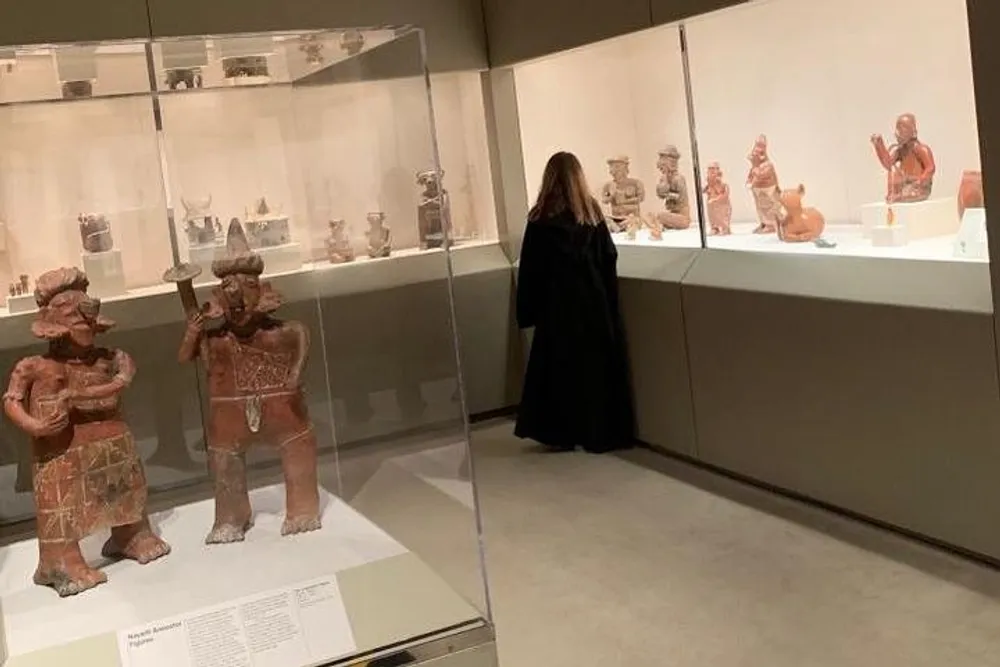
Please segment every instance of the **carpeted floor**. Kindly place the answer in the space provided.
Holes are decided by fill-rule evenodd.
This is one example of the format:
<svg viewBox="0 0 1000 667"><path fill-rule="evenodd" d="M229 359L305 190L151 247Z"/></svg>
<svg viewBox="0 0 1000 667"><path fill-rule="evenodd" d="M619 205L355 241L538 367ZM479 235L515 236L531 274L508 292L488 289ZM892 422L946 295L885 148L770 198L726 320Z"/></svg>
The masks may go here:
<svg viewBox="0 0 1000 667"><path fill-rule="evenodd" d="M619 456L544 453L512 436L509 421L476 428L473 441L476 478L483 517L488 571L502 667L890 667L967 667L1000 665L1000 574L889 534L641 451Z"/></svg>

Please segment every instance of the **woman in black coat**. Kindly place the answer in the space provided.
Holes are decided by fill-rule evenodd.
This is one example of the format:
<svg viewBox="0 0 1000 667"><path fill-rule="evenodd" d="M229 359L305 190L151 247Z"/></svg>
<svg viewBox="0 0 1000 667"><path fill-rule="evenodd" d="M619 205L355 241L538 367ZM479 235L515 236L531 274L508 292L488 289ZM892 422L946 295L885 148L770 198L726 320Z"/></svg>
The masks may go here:
<svg viewBox="0 0 1000 667"><path fill-rule="evenodd" d="M535 328L515 433L519 437L533 439L556 450L571 450L578 446L592 452L604 452L630 445L633 439L633 415L627 358L619 311L616 263L618 255L599 206L592 196L577 157L564 151L550 157L537 201L529 214L521 252L517 291L517 317L519 328Z"/></svg>

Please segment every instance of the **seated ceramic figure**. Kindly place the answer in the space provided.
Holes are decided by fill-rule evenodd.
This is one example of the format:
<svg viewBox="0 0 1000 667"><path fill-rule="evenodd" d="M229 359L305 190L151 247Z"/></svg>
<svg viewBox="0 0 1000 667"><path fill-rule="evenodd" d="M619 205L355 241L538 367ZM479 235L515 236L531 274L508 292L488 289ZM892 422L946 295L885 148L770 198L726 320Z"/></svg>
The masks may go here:
<svg viewBox="0 0 1000 667"><path fill-rule="evenodd" d="M664 201L665 211L658 213L656 217L664 229L680 230L689 228L691 224L690 204L686 181L679 171L680 151L673 145L666 147L659 152L657 167L661 174L656 190L657 196Z"/></svg>
<svg viewBox="0 0 1000 667"><path fill-rule="evenodd" d="M915 115L907 113L897 117L895 135L896 143L888 148L881 134L873 134L871 140L880 164L887 172L887 189L886 200L888 204L926 201L931 195L936 167L934 156L930 148L919 140Z"/></svg>
<svg viewBox="0 0 1000 667"><path fill-rule="evenodd" d="M366 233L368 241L368 256L373 259L389 257L392 250L392 237L390 227L385 224L386 214L381 212L375 212L367 214L367 220L369 224L369 229Z"/></svg>
<svg viewBox="0 0 1000 667"><path fill-rule="evenodd" d="M782 241L791 243L815 241L820 238L825 228L825 220L823 216L817 209L803 206L802 202L805 191L804 185L800 185L795 189L781 191L781 207L783 211L783 216L779 222L778 235Z"/></svg>
<svg viewBox="0 0 1000 667"><path fill-rule="evenodd" d="M645 189L641 180L629 176L629 158L625 156L619 156L608 159L609 172L612 179L603 186L601 193L601 201L610 208L610 219L624 229L628 226L624 224L630 217L641 215L641 205L645 198Z"/></svg>

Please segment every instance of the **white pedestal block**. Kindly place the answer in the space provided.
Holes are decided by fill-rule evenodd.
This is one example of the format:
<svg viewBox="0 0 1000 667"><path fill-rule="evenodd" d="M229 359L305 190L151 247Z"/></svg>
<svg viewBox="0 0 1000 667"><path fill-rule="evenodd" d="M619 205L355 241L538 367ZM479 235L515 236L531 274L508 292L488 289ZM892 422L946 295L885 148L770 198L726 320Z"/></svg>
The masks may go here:
<svg viewBox="0 0 1000 667"><path fill-rule="evenodd" d="M905 225L895 224L891 226L883 225L876 226L872 231L872 245L875 247L897 247L906 245L909 240L909 231Z"/></svg>
<svg viewBox="0 0 1000 667"><path fill-rule="evenodd" d="M278 246L260 248L255 251L264 261L265 267L265 275L298 271L303 266L303 258L300 244L292 242Z"/></svg>
<svg viewBox="0 0 1000 667"><path fill-rule="evenodd" d="M224 255L225 251L225 245L220 243L211 245L199 246L191 246L189 249L189 262L201 268L202 272L196 280L196 282L203 282L214 279L211 270L212 264L215 259Z"/></svg>
<svg viewBox="0 0 1000 667"><path fill-rule="evenodd" d="M120 250L114 249L109 251L94 253L85 253L81 255L83 268L89 279L89 294L98 297L106 297L122 295L126 293L126 287L122 259Z"/></svg>
<svg viewBox="0 0 1000 667"><path fill-rule="evenodd" d="M986 210L982 208L969 208L964 213L954 246L954 256L965 259L988 260L988 240L986 224Z"/></svg>
<svg viewBox="0 0 1000 667"><path fill-rule="evenodd" d="M895 215L895 224L907 227L910 240L915 240L953 234L958 231L959 225L956 199L949 197L918 202L893 204L892 208ZM862 221L864 238L872 238L873 231L877 226L886 226L888 205L883 202L862 205Z"/></svg>
<svg viewBox="0 0 1000 667"><path fill-rule="evenodd" d="M7 307L10 314L16 314L30 312L37 310L37 303L33 294L22 294L24 295L8 296L7 303Z"/></svg>

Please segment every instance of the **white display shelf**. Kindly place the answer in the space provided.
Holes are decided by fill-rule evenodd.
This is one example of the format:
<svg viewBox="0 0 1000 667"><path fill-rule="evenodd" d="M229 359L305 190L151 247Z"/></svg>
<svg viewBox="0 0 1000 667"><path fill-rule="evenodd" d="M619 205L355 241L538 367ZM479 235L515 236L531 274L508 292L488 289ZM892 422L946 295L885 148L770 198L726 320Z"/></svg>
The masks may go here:
<svg viewBox="0 0 1000 667"><path fill-rule="evenodd" d="M256 520L244 543L206 546L203 540L213 521L213 501L208 500L180 506L153 516L153 525L174 550L168 556L145 566L129 561L104 563L98 554L105 535L95 535L84 541L84 552L91 564L102 563L110 581L76 596L61 599L51 589L34 585L31 580L37 561L37 541L27 540L0 549L0 591L7 667L65 665L58 661L68 654L75 656L75 665L107 664L117 666L119 662L98 662L93 656L117 653L117 632L237 602L248 597L294 587L324 577L337 580L345 608L338 621L349 626L329 629L353 634L357 653L375 650L372 640L384 641L385 628L365 628L371 605L391 605L397 642L476 620L480 615L428 569L416 556L340 499L322 490L323 528L315 532L286 537L279 536L285 497L282 484L254 490L251 495ZM399 615L399 606L408 607L412 613Z"/></svg>
<svg viewBox="0 0 1000 667"><path fill-rule="evenodd" d="M638 230L635 240L629 240L626 233L617 233L612 235L616 245L623 246L688 248L701 248L701 242L700 229L695 222L688 230L663 230L662 240L652 240L647 229Z"/></svg>

